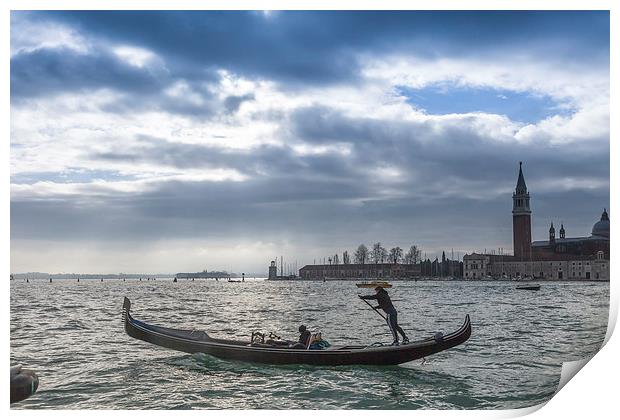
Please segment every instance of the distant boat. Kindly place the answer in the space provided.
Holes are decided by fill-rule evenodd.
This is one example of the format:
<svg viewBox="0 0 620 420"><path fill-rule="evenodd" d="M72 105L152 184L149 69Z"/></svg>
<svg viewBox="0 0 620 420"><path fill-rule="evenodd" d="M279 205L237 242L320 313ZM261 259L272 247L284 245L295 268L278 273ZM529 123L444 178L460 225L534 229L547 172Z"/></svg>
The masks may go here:
<svg viewBox="0 0 620 420"><path fill-rule="evenodd" d="M540 287L542 286L533 284L531 285L521 285L516 287L517 290L530 290L535 291L540 290Z"/></svg>
<svg viewBox="0 0 620 420"><path fill-rule="evenodd" d="M239 280L235 280L229 279L228 282L231 283L239 283L243 281Z"/></svg>
<svg viewBox="0 0 620 420"><path fill-rule="evenodd" d="M371 281L373 282L368 282L356 283L357 288L374 288L378 287L387 288L391 288L392 286L391 284L385 281Z"/></svg>

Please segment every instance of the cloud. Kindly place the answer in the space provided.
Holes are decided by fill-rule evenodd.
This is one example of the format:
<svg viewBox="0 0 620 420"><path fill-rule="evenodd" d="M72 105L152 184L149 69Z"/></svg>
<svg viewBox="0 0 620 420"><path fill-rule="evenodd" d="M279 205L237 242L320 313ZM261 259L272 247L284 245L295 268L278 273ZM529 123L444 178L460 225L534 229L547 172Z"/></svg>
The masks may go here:
<svg viewBox="0 0 620 420"><path fill-rule="evenodd" d="M251 101L255 99L254 94L249 93L244 95L232 95L227 97L224 101L224 106L228 113L233 113L237 112L242 104L247 101Z"/></svg>
<svg viewBox="0 0 620 420"><path fill-rule="evenodd" d="M564 217L576 234L586 234L599 209L609 203L609 73L605 13L443 12L281 12L273 14L226 12L44 12L12 13L11 100L11 234L16 257L25 262L28 244L92 241L143 244L159 241L222 242L265 246L264 254L250 259L267 262L274 250L288 250L302 258L378 240L403 247L416 242L430 253L451 245L465 251L498 245L510 249L511 194L516 180L517 162L523 160L535 214L535 238L549 217ZM547 107L541 117L518 121L498 105L462 110L441 102L458 91L466 102L473 91L497 92L503 103ZM412 92L440 95L436 105L425 108ZM28 30L40 24L49 40ZM161 258L175 271L172 254Z"/></svg>
<svg viewBox="0 0 620 420"><path fill-rule="evenodd" d="M11 59L11 92L12 98L17 98L48 95L69 90L92 90L105 87L120 91L139 92L148 92L160 87L161 83L155 75L137 69L132 65L119 60L113 55L100 54L95 56L81 54L69 49L38 49L32 52L18 54Z"/></svg>

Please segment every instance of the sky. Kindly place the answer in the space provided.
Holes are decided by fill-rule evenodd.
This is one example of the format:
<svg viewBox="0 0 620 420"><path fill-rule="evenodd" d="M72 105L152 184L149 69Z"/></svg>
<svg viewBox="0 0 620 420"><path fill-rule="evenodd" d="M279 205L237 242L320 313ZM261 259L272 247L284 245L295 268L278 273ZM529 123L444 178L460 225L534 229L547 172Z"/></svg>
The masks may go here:
<svg viewBox="0 0 620 420"><path fill-rule="evenodd" d="M10 147L11 197L11 272L171 272L216 269L265 273L270 260L280 256L299 267L360 245L380 242L386 247L418 245L429 258L502 248L512 253L512 197L521 160L531 198L533 240L546 239L549 223L564 224L567 237L586 236L609 203L610 93L608 12L578 11L244 12L50 11L11 11L11 143Z"/></svg>

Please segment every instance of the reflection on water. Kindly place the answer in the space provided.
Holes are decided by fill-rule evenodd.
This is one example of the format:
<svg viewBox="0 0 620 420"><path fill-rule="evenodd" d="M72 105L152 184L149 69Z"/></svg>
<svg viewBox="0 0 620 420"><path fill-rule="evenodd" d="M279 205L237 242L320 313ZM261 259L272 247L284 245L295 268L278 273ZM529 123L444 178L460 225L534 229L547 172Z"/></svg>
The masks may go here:
<svg viewBox="0 0 620 420"><path fill-rule="evenodd" d="M364 344L377 341L391 342L389 331L380 318L357 298L358 290L352 282L276 282L248 281L241 283L202 281L172 283L169 278L154 281L120 280L94 281L56 280L52 283L11 281L11 364L21 363L36 370L40 377L40 388L33 397L11 408L111 409L116 408L168 409L233 408L351 408L355 409L478 408L519 408L546 401L557 388L562 362L584 358L596 352L605 336L609 302L609 283L543 283L540 291L518 291L513 283L491 282L396 282L390 293L399 312L399 321L410 337L427 337L437 331L449 332L459 327L468 312L472 320L472 337L464 345L429 357L426 363L416 361L394 367L349 367L275 366L223 361L204 354L185 355L132 339L124 333L120 313L123 296L131 298L134 317L148 322L171 327L205 329L215 336L249 337L252 331L272 332L293 339L301 322L320 331L333 344Z"/></svg>

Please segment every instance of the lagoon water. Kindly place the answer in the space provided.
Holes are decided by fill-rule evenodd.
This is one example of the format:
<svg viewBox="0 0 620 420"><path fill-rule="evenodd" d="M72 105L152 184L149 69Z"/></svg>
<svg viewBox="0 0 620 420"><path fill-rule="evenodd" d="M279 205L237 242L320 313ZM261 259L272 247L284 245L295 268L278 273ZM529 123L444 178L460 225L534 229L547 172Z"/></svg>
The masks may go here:
<svg viewBox="0 0 620 420"><path fill-rule="evenodd" d="M203 354L192 355L175 352L130 338L124 331L120 312L124 295L131 299L134 318L169 327L205 329L213 335L249 339L252 331L272 332L294 340L300 323L322 331L324 337L333 344L369 344L376 341L391 342L389 331L381 318L356 297L360 290L371 294L372 290L356 288L354 282L270 282L251 280L239 284L206 280L173 282L169 279L133 280L56 280L12 281L10 286L11 334L11 365L19 363L38 372L40 380L39 391L32 397L10 407L14 409L347 409L501 409L527 407L549 400L558 386L562 362L590 357L600 348L606 332L609 303L609 283L579 282L543 282L540 291L518 291L514 282L395 282L390 294L399 313L399 321L412 340L459 328L468 312L472 320L472 337L463 345L429 357L424 364L420 360L393 367L348 367L276 366L223 361Z"/></svg>

